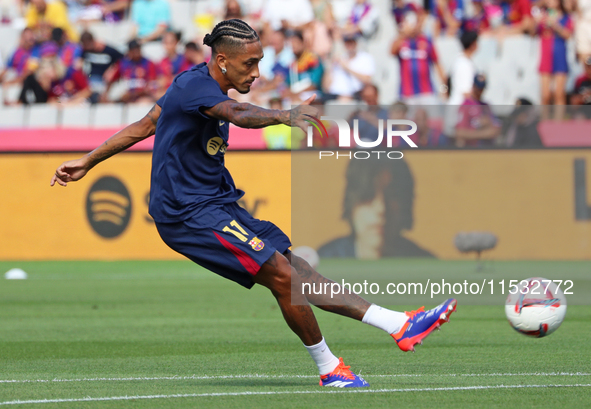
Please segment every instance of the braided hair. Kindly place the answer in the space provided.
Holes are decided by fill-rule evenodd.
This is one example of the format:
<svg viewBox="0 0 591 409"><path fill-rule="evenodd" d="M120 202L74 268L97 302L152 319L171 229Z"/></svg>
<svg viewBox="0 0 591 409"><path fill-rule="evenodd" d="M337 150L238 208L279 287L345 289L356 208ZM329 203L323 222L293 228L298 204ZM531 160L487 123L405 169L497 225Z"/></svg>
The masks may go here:
<svg viewBox="0 0 591 409"><path fill-rule="evenodd" d="M213 54L217 54L219 49L228 47L233 48L241 47L245 42L247 43L259 41L259 37L256 31L249 26L246 22L238 19L232 19L219 22L214 28L211 34L208 34L204 36L203 44L211 47Z"/></svg>

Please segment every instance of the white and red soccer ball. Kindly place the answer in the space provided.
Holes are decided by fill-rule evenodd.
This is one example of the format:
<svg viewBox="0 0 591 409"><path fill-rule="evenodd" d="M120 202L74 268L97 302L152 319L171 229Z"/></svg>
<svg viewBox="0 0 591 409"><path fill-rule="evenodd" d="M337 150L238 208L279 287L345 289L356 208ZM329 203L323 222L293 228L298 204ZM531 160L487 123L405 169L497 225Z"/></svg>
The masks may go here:
<svg viewBox="0 0 591 409"><path fill-rule="evenodd" d="M567 307L566 298L564 294L555 282L539 277L534 277L523 280L516 286L511 288L509 295L506 301L505 310L507 318L511 326L517 331L525 335L538 338L546 336L557 330L564 319Z"/></svg>

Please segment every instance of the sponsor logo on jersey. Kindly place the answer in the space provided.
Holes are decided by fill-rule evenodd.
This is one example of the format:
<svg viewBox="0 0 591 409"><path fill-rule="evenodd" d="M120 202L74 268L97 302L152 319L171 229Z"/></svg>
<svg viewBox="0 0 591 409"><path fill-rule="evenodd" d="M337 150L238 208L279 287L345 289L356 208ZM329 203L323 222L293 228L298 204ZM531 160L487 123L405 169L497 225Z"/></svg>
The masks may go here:
<svg viewBox="0 0 591 409"><path fill-rule="evenodd" d="M249 243L253 249L253 250L258 251L262 250L264 247L264 242L256 237L254 237Z"/></svg>
<svg viewBox="0 0 591 409"><path fill-rule="evenodd" d="M207 144L207 152L212 156L216 155L219 152L224 155L227 147L227 145L221 137L217 136L210 138Z"/></svg>

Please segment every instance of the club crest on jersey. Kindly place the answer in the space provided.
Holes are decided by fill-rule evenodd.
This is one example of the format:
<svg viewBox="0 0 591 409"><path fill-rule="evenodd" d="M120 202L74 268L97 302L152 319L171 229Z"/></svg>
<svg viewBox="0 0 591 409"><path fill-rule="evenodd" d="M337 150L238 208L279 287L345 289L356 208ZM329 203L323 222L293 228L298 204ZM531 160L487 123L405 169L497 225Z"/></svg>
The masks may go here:
<svg viewBox="0 0 591 409"><path fill-rule="evenodd" d="M223 154L225 154L227 146L223 139L219 136L215 136L215 137L210 138L206 145L207 147L207 152L212 156L216 155L219 152Z"/></svg>
<svg viewBox="0 0 591 409"><path fill-rule="evenodd" d="M253 250L258 251L262 250L264 247L264 242L256 237L254 237L249 243L253 249Z"/></svg>

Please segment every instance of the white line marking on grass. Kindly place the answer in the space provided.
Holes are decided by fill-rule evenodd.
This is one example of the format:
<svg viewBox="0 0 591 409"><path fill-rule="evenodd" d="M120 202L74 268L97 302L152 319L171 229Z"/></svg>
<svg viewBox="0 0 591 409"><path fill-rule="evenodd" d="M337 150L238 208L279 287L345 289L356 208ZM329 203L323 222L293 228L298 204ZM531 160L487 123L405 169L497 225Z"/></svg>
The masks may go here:
<svg viewBox="0 0 591 409"><path fill-rule="evenodd" d="M300 375L296 374L292 375L286 374L273 375L269 374L245 374L241 375L205 375L199 376L195 375L187 376L138 377L107 377L85 378L61 379L57 378L51 379L17 380L0 380L0 384L7 383L49 383L72 382L130 381L146 381L169 380L205 380L228 379L249 379L258 378L263 379L286 378L290 379L305 378L318 378L318 375ZM364 375L369 378L374 377L472 377L535 376L591 376L591 373L577 372L552 372L548 373L540 372L535 373L495 373L473 374L373 374Z"/></svg>
<svg viewBox="0 0 591 409"><path fill-rule="evenodd" d="M161 399L203 397L249 396L264 395L312 394L360 393L386 393L411 392L463 391L468 390L537 388L591 387L591 384L574 384L568 385L556 384L550 385L501 385L479 386L451 387L427 388L389 389L354 389L332 390L279 391L255 391L233 392L207 393L183 394L159 395L114 396L112 397L93 397L62 399L22 400L17 400L0 402L0 405L10 405L27 404L50 403L84 402L95 401L116 401L129 400L152 399Z"/></svg>
<svg viewBox="0 0 591 409"><path fill-rule="evenodd" d="M21 380L0 380L0 383L35 383L68 382L88 382L111 381L142 381L165 380L211 380L220 379L261 378L265 379L272 378L317 378L317 375L278 375L256 374L246 374L242 375L225 375L199 376L195 375L187 376L176 376L150 377L114 377L110 378L106 377L72 379L61 379L57 378L51 379Z"/></svg>

